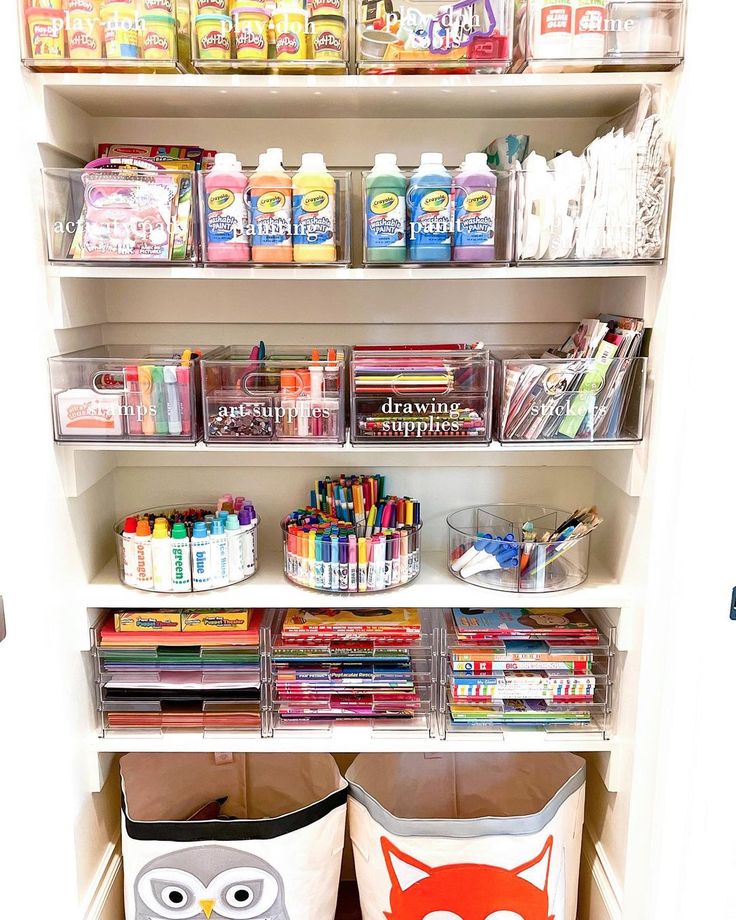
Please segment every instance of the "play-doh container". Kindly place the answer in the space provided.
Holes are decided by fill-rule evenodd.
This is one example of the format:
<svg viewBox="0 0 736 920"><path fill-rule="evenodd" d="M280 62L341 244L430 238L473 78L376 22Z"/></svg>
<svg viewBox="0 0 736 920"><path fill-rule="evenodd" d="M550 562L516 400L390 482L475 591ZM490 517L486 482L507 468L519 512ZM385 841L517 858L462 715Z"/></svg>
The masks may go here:
<svg viewBox="0 0 736 920"><path fill-rule="evenodd" d="M275 32L275 40L276 58L281 61L298 60L305 60L307 56L306 40L307 36L307 12L300 8L280 7L275 10L272 18Z"/></svg>
<svg viewBox="0 0 736 920"><path fill-rule="evenodd" d="M238 7L233 10L233 33L236 59L241 60L266 60L268 56L268 30L270 18L263 8L253 7Z"/></svg>
<svg viewBox="0 0 736 920"><path fill-rule="evenodd" d="M100 0L64 0L63 4L63 8L67 15L76 14L85 15L91 18L95 18L99 23L100 19Z"/></svg>
<svg viewBox="0 0 736 920"><path fill-rule="evenodd" d="M62 11L49 8L43 8L33 7L26 10L26 18L30 40L30 47L32 58L41 60L63 58L65 47L64 37L65 17Z"/></svg>
<svg viewBox="0 0 736 920"><path fill-rule="evenodd" d="M170 60L174 57L176 48L176 20L173 16L162 14L142 15L141 49L145 60Z"/></svg>
<svg viewBox="0 0 736 920"><path fill-rule="evenodd" d="M77 12L67 14L67 40L69 57L73 59L85 59L90 60L103 58L104 39L102 27L97 17L88 13Z"/></svg>
<svg viewBox="0 0 736 920"><path fill-rule="evenodd" d="M231 56L231 35L232 21L229 16L212 13L208 13L196 17L195 23L197 42L197 56L204 60L229 60Z"/></svg>
<svg viewBox="0 0 736 920"><path fill-rule="evenodd" d="M344 17L337 15L326 15L311 15L309 27L310 31L311 57L317 60L338 61L343 60L344 50L344 43L346 31L346 21Z"/></svg>
<svg viewBox="0 0 736 920"><path fill-rule="evenodd" d="M153 14L172 16L176 13L175 0L140 0L140 8L142 13L147 16Z"/></svg>
<svg viewBox="0 0 736 920"><path fill-rule="evenodd" d="M335 15L345 17L345 7L344 0L312 0L309 8L311 17L322 15Z"/></svg>
<svg viewBox="0 0 736 920"><path fill-rule="evenodd" d="M110 3L103 6L101 10L102 19L104 26L104 36L107 59L135 59L139 57L139 29L141 24L133 4L125 3Z"/></svg>
<svg viewBox="0 0 736 920"><path fill-rule="evenodd" d="M207 14L228 15L230 6L228 0L195 0L192 4L192 12L194 16L206 15Z"/></svg>

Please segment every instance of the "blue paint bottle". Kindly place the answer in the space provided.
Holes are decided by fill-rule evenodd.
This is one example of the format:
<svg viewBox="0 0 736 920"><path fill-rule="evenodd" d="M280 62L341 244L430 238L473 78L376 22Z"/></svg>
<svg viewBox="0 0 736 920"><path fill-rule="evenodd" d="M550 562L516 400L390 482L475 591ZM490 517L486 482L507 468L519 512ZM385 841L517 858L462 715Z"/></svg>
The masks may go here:
<svg viewBox="0 0 736 920"><path fill-rule="evenodd" d="M409 261L420 262L447 262L451 260L453 212L452 178L444 166L441 153L422 153L419 167L410 178L407 194L408 227L407 232Z"/></svg>

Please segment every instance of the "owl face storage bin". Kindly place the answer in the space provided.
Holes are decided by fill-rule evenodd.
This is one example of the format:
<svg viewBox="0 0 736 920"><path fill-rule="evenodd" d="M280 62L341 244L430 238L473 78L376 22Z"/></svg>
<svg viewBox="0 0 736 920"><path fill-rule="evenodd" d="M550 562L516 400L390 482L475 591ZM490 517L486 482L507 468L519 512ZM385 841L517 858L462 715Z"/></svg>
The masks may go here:
<svg viewBox="0 0 736 920"><path fill-rule="evenodd" d="M122 790L122 842L124 873L125 920L248 920L267 917L271 920L332 920L335 913L345 829L347 786L330 754L296 754L130 753L121 758Z"/></svg>
<svg viewBox="0 0 736 920"><path fill-rule="evenodd" d="M374 754L359 754L346 775L349 782L349 822L363 920L414 920L418 918L460 918L522 917L526 920L575 920L585 792L585 760L570 753L509 754L461 753L424 754L420 753ZM396 783L396 777L412 777L411 782Z"/></svg>

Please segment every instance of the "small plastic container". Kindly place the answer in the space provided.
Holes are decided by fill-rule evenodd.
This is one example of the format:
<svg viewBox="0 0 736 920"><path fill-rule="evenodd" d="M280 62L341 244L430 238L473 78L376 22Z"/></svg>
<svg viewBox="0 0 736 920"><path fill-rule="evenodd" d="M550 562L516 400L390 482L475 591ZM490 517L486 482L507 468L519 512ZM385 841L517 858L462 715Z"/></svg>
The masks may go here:
<svg viewBox="0 0 736 920"><path fill-rule="evenodd" d="M513 40L513 0L485 0L480 4L464 0L450 5L430 0L419 5L406 2L387 4L355 3L356 15L357 66L360 73L384 74L401 73L437 73L472 74L505 73L511 65Z"/></svg>
<svg viewBox="0 0 736 920"><path fill-rule="evenodd" d="M268 73L281 74L346 74L349 66L350 34L345 10L346 0L322 0L308 4L303 0L281 0L267 4L253 0L197 0L191 23L191 56L194 69L201 73L230 74Z"/></svg>
<svg viewBox="0 0 736 920"><path fill-rule="evenodd" d="M466 445L488 444L490 440L493 366L487 348L417 350L398 346L385 350L353 345L350 365L351 439L354 444L400 443L408 447L447 443Z"/></svg>
<svg viewBox="0 0 736 920"><path fill-rule="evenodd" d="M351 172L328 169L334 183L334 197L324 193L313 198L312 203L305 206L304 211L318 219L321 210L331 225L326 231L320 227L320 233L328 233L334 246L334 259L319 258L322 253L315 245L316 256L307 260L300 253L308 252L308 244L294 250L294 241L300 239L298 219L295 206L296 186L288 195L280 181L271 188L266 184L251 185L250 181L256 172L256 166L244 167L243 175L247 178L245 240L252 251L240 260L224 263L208 245L208 217L212 212L210 198L205 189L208 172L199 173L200 192L199 197L203 263L209 265L256 266L266 268L282 268L286 265L316 266L351 265ZM286 222L289 229L289 244L285 247L272 247L274 258L268 260L269 215ZM256 188L263 213L257 215L254 198ZM285 173L293 182L299 170L286 168ZM284 255L284 249L288 250L289 258ZM281 224L277 229L281 234Z"/></svg>
<svg viewBox="0 0 736 920"><path fill-rule="evenodd" d="M198 359L189 357L181 346L133 346L101 346L50 358L49 369L55 441L62 442L196 443L200 434L198 415L198 392L199 380Z"/></svg>
<svg viewBox="0 0 736 920"><path fill-rule="evenodd" d="M448 568L455 577L470 584L495 590L520 593L547 593L569 589L582 583L587 579L591 535L550 542L532 542L524 539L523 523L533 522L536 535L551 532L571 516L569 512L533 505L499 504L472 507L456 511L448 516ZM502 553L490 553L488 534L508 544Z"/></svg>
<svg viewBox="0 0 736 920"><path fill-rule="evenodd" d="M300 586L325 593L340 595L351 595L385 592L408 584L420 574L421 562L421 534L422 524L409 526L391 535L378 538L379 542L371 545L370 537L365 539L365 562L361 558L361 540L358 544L355 562L350 562L348 545L327 541L329 549L324 544L318 549L315 541L310 541L300 528L286 518L281 523L284 558L284 576L290 581Z"/></svg>
<svg viewBox="0 0 736 920"><path fill-rule="evenodd" d="M268 652L270 733L286 732L308 736L329 735L336 725L369 726L373 734L383 736L388 732L414 737L436 735L436 712L438 680L438 658L440 620L435 610L419 610L420 633L409 638L376 637L370 630L372 614L379 619L391 610L362 608L344 614L356 614L357 623L339 638L287 637L282 631L286 611L276 611L267 640Z"/></svg>
<svg viewBox="0 0 736 920"><path fill-rule="evenodd" d="M48 260L53 263L163 265L193 264L197 258L196 223L196 190L195 173L188 171L150 168L151 170L46 168L42 171Z"/></svg>
<svg viewBox="0 0 736 920"><path fill-rule="evenodd" d="M230 346L207 353L201 362L204 439L209 445L271 443L321 443L344 444L345 437L345 349L316 349L318 360L307 349L284 347L260 361L250 359L250 351L237 346Z"/></svg>
<svg viewBox="0 0 736 920"><path fill-rule="evenodd" d="M526 359L498 357L496 362L494 416L496 427L495 438L502 443L562 443L639 441L643 439L647 372L647 357L616 358L604 366L592 359L577 360L538 358Z"/></svg>
<svg viewBox="0 0 736 920"><path fill-rule="evenodd" d="M257 531L260 521L257 515L240 522L236 530L224 522L218 535L210 521L217 517L217 506L202 503L160 507L135 512L115 524L114 528L119 578L126 586L156 593L184 594L216 590L244 581L256 574L258 566ZM170 523L158 540L156 519L165 518Z"/></svg>
<svg viewBox="0 0 736 920"><path fill-rule="evenodd" d="M557 169L536 170L522 169L516 176L516 259L519 263L533 261L541 264L598 263L620 264L641 263L662 263L666 253L671 171L666 165L649 170L623 169L609 172L608 181L592 175L583 161L577 168L563 171L560 164ZM556 212L560 202L564 202L564 213Z"/></svg>
<svg viewBox="0 0 736 920"><path fill-rule="evenodd" d="M587 8L579 11L574 0L562 0L554 4L539 0L528 0L525 7L521 7L517 23L518 43L515 69L539 73L610 71L620 70L667 71L676 68L684 59L685 0L592 0Z"/></svg>
<svg viewBox="0 0 736 920"><path fill-rule="evenodd" d="M185 72L191 69L190 52L190 0L63 0L30 2L17 0L21 27L22 64L34 71L95 72L131 72L164 73Z"/></svg>
<svg viewBox="0 0 736 920"><path fill-rule="evenodd" d="M413 246L412 241L419 238L422 228L420 221L412 219L412 212L416 213L423 188L409 190L414 170L409 168L399 170L387 177L377 176L374 171L363 171L363 264L368 267L428 266L434 268L447 268L510 265L513 259L514 176L507 171L491 170L482 190L469 189L466 209L458 206L462 184L462 169L451 169L453 194L446 197L447 204L443 212L447 230L447 259L429 261L421 259L422 245ZM489 221L492 228L489 242L481 246L462 245L463 230L474 217Z"/></svg>

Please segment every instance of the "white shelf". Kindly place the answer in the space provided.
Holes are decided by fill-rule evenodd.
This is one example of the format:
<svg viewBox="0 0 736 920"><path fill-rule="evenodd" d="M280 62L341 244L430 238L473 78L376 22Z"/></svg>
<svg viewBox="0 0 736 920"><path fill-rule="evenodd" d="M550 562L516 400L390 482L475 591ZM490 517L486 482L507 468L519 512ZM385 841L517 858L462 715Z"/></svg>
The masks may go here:
<svg viewBox="0 0 736 920"><path fill-rule="evenodd" d="M668 73L591 73L571 74L324 76L159 75L97 74L30 74L29 79L38 81L45 91L72 104L90 115L106 117L268 118L317 117L412 118L513 117L574 117L613 116L636 101L642 84L671 85L676 76Z"/></svg>
<svg viewBox="0 0 736 920"><path fill-rule="evenodd" d="M341 266L329 267L311 267L297 266L285 268L258 267L166 266L143 265L139 266L82 265L70 264L49 264L48 273L50 278L125 280L137 279L152 280L230 281L239 280L278 281L337 281L360 282L465 280L579 278L650 278L660 271L661 266L652 263L563 265L537 265L529 263L517 266L429 268L425 267L367 268Z"/></svg>
<svg viewBox="0 0 736 920"><path fill-rule="evenodd" d="M523 602L538 607L625 607L631 605L633 593L629 587L620 584L595 559L591 558L589 577L581 586L564 591L532 595L488 590L462 582L448 573L445 552L422 552L422 571L415 581L403 587L380 593L349 595L334 595L306 589L287 581L283 574L280 553L261 554L259 570L256 575L242 583L213 591L190 594L166 594L143 591L123 585L119 580L116 560L112 559L84 590L85 606L97 608L178 608L183 606L254 607L320 607L349 603L350 607L373 607L378 603L390 602L392 606L421 607L483 607L488 605L517 607Z"/></svg>

